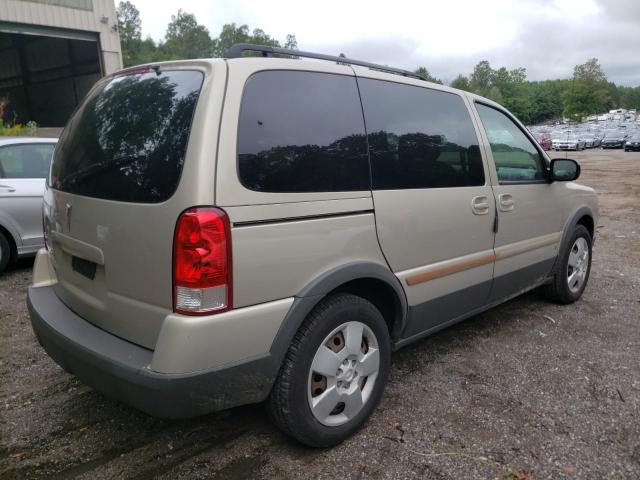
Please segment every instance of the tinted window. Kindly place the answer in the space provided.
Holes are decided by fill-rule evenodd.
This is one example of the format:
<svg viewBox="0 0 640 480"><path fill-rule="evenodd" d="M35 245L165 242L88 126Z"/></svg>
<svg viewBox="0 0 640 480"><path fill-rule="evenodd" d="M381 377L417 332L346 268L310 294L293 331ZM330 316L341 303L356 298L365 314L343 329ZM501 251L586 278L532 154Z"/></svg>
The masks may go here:
<svg viewBox="0 0 640 480"><path fill-rule="evenodd" d="M202 73L194 71L169 71L156 73L152 72L115 77L100 83L93 89L67 125L54 154L51 176L51 187L76 194L114 200L149 203L163 201L169 198L177 188L185 157L192 119L203 78Z"/></svg>
<svg viewBox="0 0 640 480"><path fill-rule="evenodd" d="M467 109L461 97L457 95L430 89L370 79L359 79L369 141L374 189L385 189L458 187L484 184L484 172L476 135Z"/></svg>
<svg viewBox="0 0 640 480"><path fill-rule="evenodd" d="M3 147L0 147L0 178L41 178L43 179L48 177L54 144L22 144Z"/></svg>
<svg viewBox="0 0 640 480"><path fill-rule="evenodd" d="M366 139L355 77L319 73L286 71L258 72L247 81L243 96L239 124L238 151L240 180L246 188L266 192L306 192L369 190L369 170L366 152Z"/></svg>
<svg viewBox="0 0 640 480"><path fill-rule="evenodd" d="M546 180L545 170L543 166L543 161L538 151L529 139L508 116L496 109L480 104L475 105L480 116L488 138L497 172L499 182L519 181L517 182Z"/></svg>

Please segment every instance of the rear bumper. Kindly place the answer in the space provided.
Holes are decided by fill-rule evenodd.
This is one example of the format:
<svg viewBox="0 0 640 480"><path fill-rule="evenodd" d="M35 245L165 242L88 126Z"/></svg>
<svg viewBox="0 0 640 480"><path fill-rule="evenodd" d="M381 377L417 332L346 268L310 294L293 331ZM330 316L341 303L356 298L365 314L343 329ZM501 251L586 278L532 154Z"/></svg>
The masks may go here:
<svg viewBox="0 0 640 480"><path fill-rule="evenodd" d="M155 372L149 369L154 352L124 340L94 326L75 314L58 299L51 286L29 288L27 301L33 329L41 345L58 364L90 386L110 397L124 402L151 415L166 418L187 418L243 404L259 402L265 399L269 392L277 374L279 362L269 353L247 362L224 368L185 374L169 374Z"/></svg>

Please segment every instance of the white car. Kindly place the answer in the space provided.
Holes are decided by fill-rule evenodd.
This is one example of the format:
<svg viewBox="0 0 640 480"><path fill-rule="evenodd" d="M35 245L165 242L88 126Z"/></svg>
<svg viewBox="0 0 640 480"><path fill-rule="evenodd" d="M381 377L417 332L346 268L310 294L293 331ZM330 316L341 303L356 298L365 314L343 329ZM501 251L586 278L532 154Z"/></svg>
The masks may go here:
<svg viewBox="0 0 640 480"><path fill-rule="evenodd" d="M49 173L51 158L57 139L53 138L19 137L0 138L0 273L12 262L19 257L34 255L44 244L42 225L42 200L45 180Z"/></svg>
<svg viewBox="0 0 640 480"><path fill-rule="evenodd" d="M576 150L576 151L585 149L585 143L582 139L575 135L569 134L570 135L563 136L558 139L553 139L552 146L554 150Z"/></svg>

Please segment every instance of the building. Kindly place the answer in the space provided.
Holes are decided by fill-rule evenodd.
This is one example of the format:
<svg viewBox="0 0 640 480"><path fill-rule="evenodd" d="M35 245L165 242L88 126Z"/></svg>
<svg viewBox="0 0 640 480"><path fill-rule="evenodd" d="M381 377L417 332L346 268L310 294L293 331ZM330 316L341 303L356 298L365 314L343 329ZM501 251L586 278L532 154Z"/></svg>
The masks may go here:
<svg viewBox="0 0 640 480"><path fill-rule="evenodd" d="M64 125L75 108L98 78L122 68L122 61L114 0L0 0L0 97L8 100L3 120L18 123L34 121L41 127L59 127Z"/></svg>

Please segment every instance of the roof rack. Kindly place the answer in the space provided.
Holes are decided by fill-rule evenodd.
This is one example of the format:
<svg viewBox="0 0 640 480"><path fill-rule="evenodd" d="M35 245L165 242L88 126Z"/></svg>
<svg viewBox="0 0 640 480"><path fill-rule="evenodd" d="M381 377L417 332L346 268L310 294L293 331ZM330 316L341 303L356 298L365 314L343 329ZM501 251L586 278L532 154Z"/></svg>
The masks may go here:
<svg viewBox="0 0 640 480"><path fill-rule="evenodd" d="M263 57L272 57L274 54L315 59L335 62L341 64L355 65L369 68L374 70L401 75L407 77L416 78L422 80L426 80L425 78L415 73L410 71L386 66L339 56L334 56L316 53L283 48L246 43L236 43L225 52L224 57L228 59L242 57L243 52L248 51L261 53Z"/></svg>

